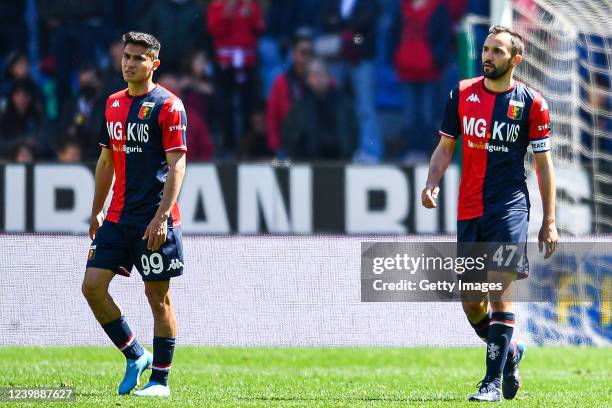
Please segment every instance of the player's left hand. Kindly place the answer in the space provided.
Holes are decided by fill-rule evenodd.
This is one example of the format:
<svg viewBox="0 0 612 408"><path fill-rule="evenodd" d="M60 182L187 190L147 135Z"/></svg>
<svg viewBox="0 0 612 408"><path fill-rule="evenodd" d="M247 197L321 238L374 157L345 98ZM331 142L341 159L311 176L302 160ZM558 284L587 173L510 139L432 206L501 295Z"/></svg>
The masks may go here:
<svg viewBox="0 0 612 408"><path fill-rule="evenodd" d="M151 221L147 227L142 238L143 240L147 240L147 248L151 251L157 251L165 242L167 238L168 227L167 222L169 222L161 217L156 215Z"/></svg>
<svg viewBox="0 0 612 408"><path fill-rule="evenodd" d="M538 235L539 250L541 253L545 246L545 251L544 258L547 259L553 254L556 249L559 237L558 236L556 225L554 222L543 223Z"/></svg>

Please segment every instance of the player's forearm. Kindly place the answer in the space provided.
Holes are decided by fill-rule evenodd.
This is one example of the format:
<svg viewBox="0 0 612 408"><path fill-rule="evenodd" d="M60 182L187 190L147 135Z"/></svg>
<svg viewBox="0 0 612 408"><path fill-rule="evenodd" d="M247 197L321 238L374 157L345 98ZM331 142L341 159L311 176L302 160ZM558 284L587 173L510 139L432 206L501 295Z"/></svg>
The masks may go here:
<svg viewBox="0 0 612 408"><path fill-rule="evenodd" d="M107 162L100 158L96 166L95 177L95 188L92 206L92 215L96 215L103 210L104 204L109 193L112 185L114 175L114 171L112 163Z"/></svg>
<svg viewBox="0 0 612 408"><path fill-rule="evenodd" d="M183 159L170 166L166 182L164 188L161 202L155 217L160 217L164 220L168 219L172 209L176 203L181 188L185 173L185 160Z"/></svg>
<svg viewBox="0 0 612 408"><path fill-rule="evenodd" d="M449 165L452 159L452 151L445 150L440 144L434 152L431 159L429 167L429 171L427 181L427 186L435 186L439 185L440 181Z"/></svg>
<svg viewBox="0 0 612 408"><path fill-rule="evenodd" d="M556 191L556 180L553 166L551 160L543 160L541 161L536 161L536 171L538 179L539 188L542 201L543 213L543 223L555 223Z"/></svg>

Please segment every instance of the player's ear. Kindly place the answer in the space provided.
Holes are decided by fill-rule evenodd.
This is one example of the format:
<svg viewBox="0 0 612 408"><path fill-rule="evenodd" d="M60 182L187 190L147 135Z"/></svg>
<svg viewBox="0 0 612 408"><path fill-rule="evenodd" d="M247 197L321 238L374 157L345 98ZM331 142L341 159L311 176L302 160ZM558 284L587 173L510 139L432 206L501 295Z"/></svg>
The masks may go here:
<svg viewBox="0 0 612 408"><path fill-rule="evenodd" d="M521 62L523 58L524 57L520 54L518 54L513 57L512 56L513 64L514 66L518 66Z"/></svg>
<svg viewBox="0 0 612 408"><path fill-rule="evenodd" d="M154 59L153 61L153 65L152 68L154 72L160 65L160 60L158 59Z"/></svg>

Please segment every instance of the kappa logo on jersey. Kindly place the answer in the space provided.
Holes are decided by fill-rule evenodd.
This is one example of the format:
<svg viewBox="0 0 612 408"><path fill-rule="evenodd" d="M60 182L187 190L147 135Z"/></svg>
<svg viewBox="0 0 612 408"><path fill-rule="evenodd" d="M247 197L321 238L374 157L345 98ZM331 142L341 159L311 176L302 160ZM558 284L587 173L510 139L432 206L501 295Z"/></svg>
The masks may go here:
<svg viewBox="0 0 612 408"><path fill-rule="evenodd" d="M520 120L522 116L523 109L525 104L521 101L510 100L507 113L507 117L514 120Z"/></svg>
<svg viewBox="0 0 612 408"><path fill-rule="evenodd" d="M466 100L466 101L480 103L480 100L476 94L473 93L469 95L469 96Z"/></svg>
<svg viewBox="0 0 612 408"><path fill-rule="evenodd" d="M141 106L138 114L138 118L142 120L150 119L149 118L153 110L155 103L151 102L143 102Z"/></svg>
<svg viewBox="0 0 612 408"><path fill-rule="evenodd" d="M175 259L172 259L168 268L167 271L179 269L184 267L184 264L177 258L173 258Z"/></svg>
<svg viewBox="0 0 612 408"><path fill-rule="evenodd" d="M181 100L176 99L178 100L173 101L171 108L169 112L179 112L184 111L184 107L181 101Z"/></svg>
<svg viewBox="0 0 612 408"><path fill-rule="evenodd" d="M116 100L112 103L111 108L119 108L120 106L120 102L118 99Z"/></svg>

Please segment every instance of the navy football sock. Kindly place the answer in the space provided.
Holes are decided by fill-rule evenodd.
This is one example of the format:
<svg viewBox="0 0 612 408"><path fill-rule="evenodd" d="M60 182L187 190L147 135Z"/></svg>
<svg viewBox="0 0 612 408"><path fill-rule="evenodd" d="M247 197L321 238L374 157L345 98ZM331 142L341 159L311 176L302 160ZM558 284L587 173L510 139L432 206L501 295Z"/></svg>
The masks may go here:
<svg viewBox="0 0 612 408"><path fill-rule="evenodd" d="M153 342L153 355L152 372L150 380L164 385L168 385L168 378L173 356L175 345L175 337L154 337Z"/></svg>
<svg viewBox="0 0 612 408"><path fill-rule="evenodd" d="M506 361L508 354L514 327L514 314L509 312L494 312L492 315L487 342L486 373L486 377L490 380L499 382L502 374L502 370Z"/></svg>
<svg viewBox="0 0 612 408"><path fill-rule="evenodd" d="M144 352L141 346L130 329L123 315L119 319L102 325L102 327L108 336L118 349L124 354L127 359L138 359Z"/></svg>
<svg viewBox="0 0 612 408"><path fill-rule="evenodd" d="M488 338L489 328L490 323L492 315L491 309L489 308L486 315L482 318L479 322L475 323L470 322L470 324L477 334L482 340L486 342Z"/></svg>
<svg viewBox="0 0 612 408"><path fill-rule="evenodd" d="M478 336L486 343L488 339L490 322L492 313L490 308L487 313L479 322L475 323L469 322L472 327ZM507 356L506 363L506 367L510 368L511 366L507 364L508 362L512 362L517 350L517 345L515 341L511 341L508 351Z"/></svg>

